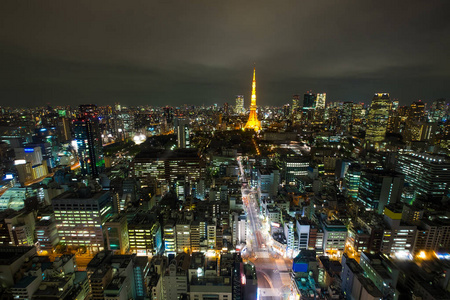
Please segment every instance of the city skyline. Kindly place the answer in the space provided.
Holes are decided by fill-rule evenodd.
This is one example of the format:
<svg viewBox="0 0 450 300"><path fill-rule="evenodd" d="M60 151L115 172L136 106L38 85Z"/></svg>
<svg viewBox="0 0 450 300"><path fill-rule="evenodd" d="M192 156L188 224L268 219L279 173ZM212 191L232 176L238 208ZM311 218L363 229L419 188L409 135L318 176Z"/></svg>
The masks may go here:
<svg viewBox="0 0 450 300"><path fill-rule="evenodd" d="M450 1L291 1L154 1L82 0L74 2L15 2L2 4L0 21L0 299L129 300L327 300L334 299L389 300L450 300L450 61L445 50L450 46Z"/></svg>
<svg viewBox="0 0 450 300"><path fill-rule="evenodd" d="M282 5L273 3L231 5L200 3L173 5L144 3L138 4L108 3L108 10L101 1L87 7L82 4L65 4L59 7L48 4L24 7L19 3L6 4L2 13L3 25L0 34L2 74L0 86L0 106L62 105L73 103L96 103L100 105L111 104L118 101L127 105L156 105L162 101L173 106L184 104L199 105L203 104L231 102L238 93L250 97L247 81L249 67L254 62L258 63L259 83L258 98L260 106L288 103L293 94L301 94L308 90L327 93L330 101L369 102L372 94L380 91L389 93L404 106L420 99L429 103L439 98L448 98L449 90L446 83L450 77L445 47L448 43L449 22L444 14L449 5L444 2L425 3L421 1L371 4L349 1L336 3L327 1L320 4L286 2Z"/></svg>

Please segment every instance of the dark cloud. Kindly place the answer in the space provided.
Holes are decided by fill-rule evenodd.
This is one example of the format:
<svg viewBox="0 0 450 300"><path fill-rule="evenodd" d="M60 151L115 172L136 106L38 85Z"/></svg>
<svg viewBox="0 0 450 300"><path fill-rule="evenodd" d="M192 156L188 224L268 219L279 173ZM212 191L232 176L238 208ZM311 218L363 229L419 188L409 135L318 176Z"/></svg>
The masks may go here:
<svg viewBox="0 0 450 300"><path fill-rule="evenodd" d="M98 0L94 1L5 1L0 12L0 105L20 105L63 104L87 102L106 104L116 101L131 104L204 104L232 102L235 94L250 95L251 66L256 62L258 82L258 102L263 105L275 105L288 102L292 94L301 93L309 89L327 92L331 101L367 101L375 91L386 91L406 104L418 99L427 101L450 95L450 61L448 57L450 22L446 14L450 9L449 1L195 1L138 1Z"/></svg>

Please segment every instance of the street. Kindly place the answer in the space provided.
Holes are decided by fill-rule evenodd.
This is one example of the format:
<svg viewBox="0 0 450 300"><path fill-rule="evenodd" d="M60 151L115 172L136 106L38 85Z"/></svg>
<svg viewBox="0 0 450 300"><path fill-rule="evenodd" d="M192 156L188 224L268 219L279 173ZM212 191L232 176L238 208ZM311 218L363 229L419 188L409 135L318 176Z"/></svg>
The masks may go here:
<svg viewBox="0 0 450 300"><path fill-rule="evenodd" d="M247 215L247 221L249 226L249 230L247 240L247 250L249 254L248 260L255 264L258 279L259 299L266 300L272 299L274 300L287 299L290 292L289 288L290 280L289 269L292 263L290 259L281 258L278 254L274 253L269 245L268 241L270 240L269 233L263 231L263 225L260 218L257 197L257 192L243 185L242 188L242 197ZM241 177L246 181L241 159L238 159L239 168L241 172Z"/></svg>

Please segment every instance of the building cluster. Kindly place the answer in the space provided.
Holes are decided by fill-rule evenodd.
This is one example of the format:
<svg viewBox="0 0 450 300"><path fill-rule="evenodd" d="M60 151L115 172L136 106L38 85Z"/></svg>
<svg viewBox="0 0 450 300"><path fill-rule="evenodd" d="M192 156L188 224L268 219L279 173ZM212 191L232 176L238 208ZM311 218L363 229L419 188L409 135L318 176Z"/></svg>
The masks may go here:
<svg viewBox="0 0 450 300"><path fill-rule="evenodd" d="M234 106L137 107L82 105L76 108L1 109L0 173L2 177L0 188L0 296L7 299L256 299L258 292L256 271L264 266L257 256L266 253L290 263L289 284L283 288L295 299L398 299L402 297L430 299L449 299L450 225L448 207L450 203L450 144L449 103L439 98L428 108L422 100L403 107L387 93L376 93L369 104L346 102L327 102L327 94L308 91L302 99L296 94L290 103L281 107L256 107L256 78L254 70L249 115L245 114L244 96L238 95Z"/></svg>
<svg viewBox="0 0 450 300"><path fill-rule="evenodd" d="M0 277L3 288L8 287L7 292L2 295L3 299L132 299L204 299L210 297L217 299L245 299L245 295L257 296L256 270L252 264L243 263L242 259L239 254L207 255L201 252L190 254L183 253L176 255L147 257L134 254L115 254L111 251L100 251L91 259L83 271L78 270L75 255L64 255L56 257L37 255L35 246L27 247L0 246Z"/></svg>

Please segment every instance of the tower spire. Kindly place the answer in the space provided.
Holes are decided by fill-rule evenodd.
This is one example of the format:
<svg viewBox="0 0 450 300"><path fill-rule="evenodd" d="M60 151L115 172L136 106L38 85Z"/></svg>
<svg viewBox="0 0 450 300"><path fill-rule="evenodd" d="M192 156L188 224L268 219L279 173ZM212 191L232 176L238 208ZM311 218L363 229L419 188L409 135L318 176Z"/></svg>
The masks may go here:
<svg viewBox="0 0 450 300"><path fill-rule="evenodd" d="M256 68L254 65L253 77L252 84L252 88L251 101L249 118L245 126L246 129L253 129L257 131L261 128L261 124L257 117L256 110L257 106L256 105Z"/></svg>
<svg viewBox="0 0 450 300"><path fill-rule="evenodd" d="M251 106L255 106L256 108L256 67L254 67L253 77L252 84L252 89L251 102Z"/></svg>

